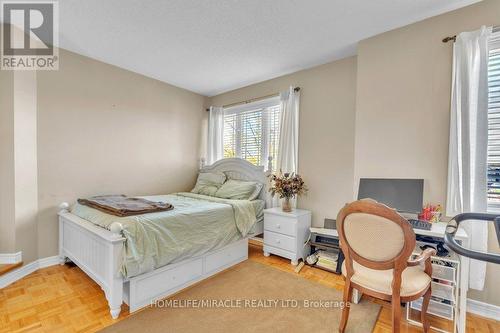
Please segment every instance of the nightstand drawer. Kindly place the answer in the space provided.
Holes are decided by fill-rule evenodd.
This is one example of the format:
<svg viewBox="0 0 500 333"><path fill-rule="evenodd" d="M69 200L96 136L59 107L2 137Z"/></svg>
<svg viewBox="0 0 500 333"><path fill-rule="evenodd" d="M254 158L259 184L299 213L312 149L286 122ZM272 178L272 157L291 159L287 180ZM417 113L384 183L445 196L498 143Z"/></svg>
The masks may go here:
<svg viewBox="0 0 500 333"><path fill-rule="evenodd" d="M273 215L265 215L264 229L274 232L291 236L295 237L297 228L295 220L281 216Z"/></svg>
<svg viewBox="0 0 500 333"><path fill-rule="evenodd" d="M269 231L265 231L264 234L264 244L267 245L285 250L293 252L297 251L296 250L296 239L292 237L277 233Z"/></svg>

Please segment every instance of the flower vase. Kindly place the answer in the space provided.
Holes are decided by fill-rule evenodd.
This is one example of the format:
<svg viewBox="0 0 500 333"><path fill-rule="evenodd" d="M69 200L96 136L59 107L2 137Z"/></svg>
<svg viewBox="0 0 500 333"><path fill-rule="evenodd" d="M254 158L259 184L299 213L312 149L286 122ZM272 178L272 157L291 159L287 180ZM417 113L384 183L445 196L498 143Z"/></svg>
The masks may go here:
<svg viewBox="0 0 500 333"><path fill-rule="evenodd" d="M282 202L282 211L285 212L291 212L292 210L290 199L291 198L285 197Z"/></svg>

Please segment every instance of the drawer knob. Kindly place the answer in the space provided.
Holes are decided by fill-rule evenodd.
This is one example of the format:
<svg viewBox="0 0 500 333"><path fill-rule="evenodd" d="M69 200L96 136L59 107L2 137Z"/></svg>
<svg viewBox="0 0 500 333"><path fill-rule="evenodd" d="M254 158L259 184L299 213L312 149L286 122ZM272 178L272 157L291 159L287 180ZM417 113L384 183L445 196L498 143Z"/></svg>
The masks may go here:
<svg viewBox="0 0 500 333"><path fill-rule="evenodd" d="M276 226L279 230L281 226L280 225L280 224L277 224Z"/></svg>
<svg viewBox="0 0 500 333"><path fill-rule="evenodd" d="M278 240L277 238L276 243L278 243L279 245L280 241L279 238Z"/></svg>

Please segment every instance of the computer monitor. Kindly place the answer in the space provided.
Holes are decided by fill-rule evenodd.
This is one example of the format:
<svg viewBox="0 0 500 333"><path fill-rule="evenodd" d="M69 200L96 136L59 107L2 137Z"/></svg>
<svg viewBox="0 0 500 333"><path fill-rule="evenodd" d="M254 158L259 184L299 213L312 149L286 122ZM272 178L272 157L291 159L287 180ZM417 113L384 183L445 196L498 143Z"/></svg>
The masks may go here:
<svg viewBox="0 0 500 333"><path fill-rule="evenodd" d="M404 213L417 214L422 211L423 197L423 187L424 183L423 179L387 179L365 178L361 178L359 184L358 199L370 198L395 209L399 212Z"/></svg>

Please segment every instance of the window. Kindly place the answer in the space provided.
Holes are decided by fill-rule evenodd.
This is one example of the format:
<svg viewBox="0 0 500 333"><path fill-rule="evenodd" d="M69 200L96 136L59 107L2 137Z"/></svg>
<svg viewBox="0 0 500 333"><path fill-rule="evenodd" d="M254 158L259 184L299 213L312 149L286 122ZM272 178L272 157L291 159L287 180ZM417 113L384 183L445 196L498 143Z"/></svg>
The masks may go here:
<svg viewBox="0 0 500 333"><path fill-rule="evenodd" d="M488 162L488 205L490 210L500 210L500 30L494 33L490 43L490 53L488 67Z"/></svg>
<svg viewBox="0 0 500 333"><path fill-rule="evenodd" d="M281 112L280 101L278 97L274 97L260 101L228 108L224 109L224 158L233 157L238 157L246 160L256 165L267 165L268 156L272 156L275 160L278 150Z"/></svg>

